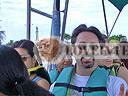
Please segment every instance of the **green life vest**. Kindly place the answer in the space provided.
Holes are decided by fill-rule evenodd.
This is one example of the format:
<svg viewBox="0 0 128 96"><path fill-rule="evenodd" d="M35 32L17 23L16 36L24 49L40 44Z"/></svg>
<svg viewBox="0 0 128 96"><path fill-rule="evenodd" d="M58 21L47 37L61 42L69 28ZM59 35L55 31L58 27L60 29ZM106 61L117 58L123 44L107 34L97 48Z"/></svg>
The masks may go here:
<svg viewBox="0 0 128 96"><path fill-rule="evenodd" d="M54 83L56 80L59 74L59 73L55 67L54 69L53 69L49 72L49 76L50 76L51 83Z"/></svg>
<svg viewBox="0 0 128 96"><path fill-rule="evenodd" d="M110 69L105 69L104 67L100 67L98 66L93 72L90 77L85 87L78 87L70 84L72 75L73 73L74 67L68 67L63 69L63 70L60 74L57 79L54 87L52 93L56 96L70 96L66 93L68 93L68 89L71 89L76 90L80 92L83 92L84 96L107 96L107 79L110 73Z"/></svg>

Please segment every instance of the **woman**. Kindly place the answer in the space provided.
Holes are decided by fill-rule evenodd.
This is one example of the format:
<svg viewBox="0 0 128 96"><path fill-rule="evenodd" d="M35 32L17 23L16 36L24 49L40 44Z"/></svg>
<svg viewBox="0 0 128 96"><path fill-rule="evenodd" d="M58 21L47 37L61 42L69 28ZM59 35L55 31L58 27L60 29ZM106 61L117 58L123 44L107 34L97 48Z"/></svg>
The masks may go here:
<svg viewBox="0 0 128 96"><path fill-rule="evenodd" d="M25 66L23 61L22 61L21 57L18 53L17 51L12 48L0 45L0 96L14 95L23 96L48 96L49 94L49 92L40 87L31 81L30 82L29 77L26 66Z"/></svg>
<svg viewBox="0 0 128 96"><path fill-rule="evenodd" d="M119 56L115 55L112 54L112 50L115 50L113 49L110 50L110 46L104 46L101 50L101 59L97 60L97 63L102 66L106 66L106 67L111 69L112 71L111 70L111 75L116 76L122 77L127 83L128 85L128 77L127 79L128 75L128 71L126 67L125 67L123 63L119 58ZM111 56L116 56L114 58ZM114 59L115 58L117 59Z"/></svg>
<svg viewBox="0 0 128 96"><path fill-rule="evenodd" d="M122 61L127 69L128 71L128 65L127 52L128 42L126 41L122 41L119 43L120 47L120 48L124 54L125 59L124 57L123 59L123 55L122 58L120 55L121 63ZM125 56L125 55L126 55L127 56Z"/></svg>
<svg viewBox="0 0 128 96"><path fill-rule="evenodd" d="M32 41L23 39L23 40L18 41L14 42L13 46L12 44L13 49L14 47L16 51L21 55L22 59L24 62L28 70L30 77L30 79L34 82L35 82L41 87L46 88L44 89L48 90L50 86L51 81L50 83L50 78L47 72L42 66L37 66L39 65L37 60L40 60L36 58L38 57L39 59L39 55L37 53L38 51L36 47Z"/></svg>

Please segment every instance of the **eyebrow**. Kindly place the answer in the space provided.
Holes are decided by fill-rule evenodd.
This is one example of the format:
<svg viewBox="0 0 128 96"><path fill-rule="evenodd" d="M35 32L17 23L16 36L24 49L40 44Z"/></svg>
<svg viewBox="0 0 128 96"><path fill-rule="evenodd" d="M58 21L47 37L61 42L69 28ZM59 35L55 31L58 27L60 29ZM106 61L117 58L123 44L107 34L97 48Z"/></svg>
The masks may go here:
<svg viewBox="0 0 128 96"><path fill-rule="evenodd" d="M19 56L29 56L29 54L22 54Z"/></svg>
<svg viewBox="0 0 128 96"><path fill-rule="evenodd" d="M79 43L88 43L83 41L81 42L76 42Z"/></svg>

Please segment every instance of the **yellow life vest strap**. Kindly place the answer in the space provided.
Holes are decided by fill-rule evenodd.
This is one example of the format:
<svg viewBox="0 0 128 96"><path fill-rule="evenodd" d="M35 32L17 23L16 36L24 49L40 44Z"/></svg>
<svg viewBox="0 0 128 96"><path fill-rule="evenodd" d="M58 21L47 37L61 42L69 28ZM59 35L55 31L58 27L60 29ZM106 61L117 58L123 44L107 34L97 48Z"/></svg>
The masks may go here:
<svg viewBox="0 0 128 96"><path fill-rule="evenodd" d="M44 68L41 66L35 66L37 67L29 68L28 69L28 70L29 76L31 72L34 71L35 71L40 68Z"/></svg>

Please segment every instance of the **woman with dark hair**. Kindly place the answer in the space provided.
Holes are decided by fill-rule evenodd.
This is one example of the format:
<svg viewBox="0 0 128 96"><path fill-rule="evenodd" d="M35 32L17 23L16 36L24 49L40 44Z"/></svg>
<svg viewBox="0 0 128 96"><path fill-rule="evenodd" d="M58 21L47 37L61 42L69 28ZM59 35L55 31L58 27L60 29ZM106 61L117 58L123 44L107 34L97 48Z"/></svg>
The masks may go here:
<svg viewBox="0 0 128 96"><path fill-rule="evenodd" d="M3 96L11 95L26 96L49 96L49 92L40 87L31 81L30 82L29 77L26 66L25 65L17 51L12 48L0 45L0 96L2 95Z"/></svg>
<svg viewBox="0 0 128 96"><path fill-rule="evenodd" d="M22 40L14 42L13 46L12 44L13 49L14 47L16 51L21 55L22 59L24 62L28 70L30 77L30 79L34 82L35 82L41 87L45 88L47 91L49 88L51 83L50 78L47 71L41 66L39 66L39 64L41 61L40 56L39 58L39 54L37 48L33 42L29 40L22 39Z"/></svg>

